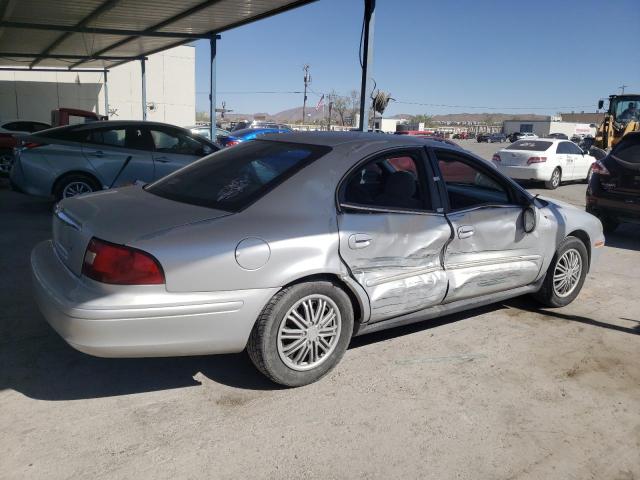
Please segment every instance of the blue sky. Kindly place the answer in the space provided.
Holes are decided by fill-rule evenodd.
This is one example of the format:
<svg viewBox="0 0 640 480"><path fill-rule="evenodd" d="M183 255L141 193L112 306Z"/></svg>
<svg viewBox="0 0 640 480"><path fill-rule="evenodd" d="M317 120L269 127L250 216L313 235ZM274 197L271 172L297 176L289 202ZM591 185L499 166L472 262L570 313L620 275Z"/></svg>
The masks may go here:
<svg viewBox="0 0 640 480"><path fill-rule="evenodd" d="M594 111L598 98L618 92L621 84L628 84L627 92L640 93L640 58L636 50L640 32L640 2L636 0L595 0L515 2L511 0L438 2L422 0L377 0L373 75L379 87L398 99L386 111L391 115L396 113L527 112L546 114L570 110ZM302 105L302 94L256 94L231 92L280 91L302 91L303 64L310 64L313 81L308 102L315 105L320 93L335 90L343 95L360 85L358 53L363 5L362 0L320 0L313 4L224 33L218 44L218 107L224 99L228 107L239 113L267 112L272 113ZM196 72L197 110L208 110L209 46L207 41L196 42Z"/></svg>

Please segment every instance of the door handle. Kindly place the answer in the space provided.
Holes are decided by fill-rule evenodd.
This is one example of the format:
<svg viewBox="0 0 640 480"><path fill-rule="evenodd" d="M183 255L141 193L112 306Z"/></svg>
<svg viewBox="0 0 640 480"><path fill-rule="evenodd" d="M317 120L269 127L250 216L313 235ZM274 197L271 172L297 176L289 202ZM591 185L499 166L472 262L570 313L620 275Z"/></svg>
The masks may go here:
<svg viewBox="0 0 640 480"><path fill-rule="evenodd" d="M169 158L165 156L160 156L162 157L155 157L155 160L161 163L166 163L170 162L170 160Z"/></svg>
<svg viewBox="0 0 640 480"><path fill-rule="evenodd" d="M366 234L359 233L357 234L352 234L348 240L348 244L351 249L359 249L368 247L373 241L372 237Z"/></svg>
<svg viewBox="0 0 640 480"><path fill-rule="evenodd" d="M474 228L471 226L462 226L458 228L458 237L461 239L467 238L472 236L475 232Z"/></svg>
<svg viewBox="0 0 640 480"><path fill-rule="evenodd" d="M99 151L92 152L91 155L98 157L102 157L104 156L104 152L97 150Z"/></svg>

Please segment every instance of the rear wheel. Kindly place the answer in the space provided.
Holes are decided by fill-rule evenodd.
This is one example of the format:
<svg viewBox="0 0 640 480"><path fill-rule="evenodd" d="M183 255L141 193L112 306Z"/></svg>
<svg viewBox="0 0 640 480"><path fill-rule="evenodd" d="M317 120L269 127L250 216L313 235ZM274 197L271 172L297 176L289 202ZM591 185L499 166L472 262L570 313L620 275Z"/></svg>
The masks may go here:
<svg viewBox="0 0 640 480"><path fill-rule="evenodd" d="M265 375L275 382L286 386L301 386L317 381L335 367L345 353L353 332L353 311L349 297L339 286L327 281L300 283L284 289L274 296L264 309L253 328L247 346L248 353L255 366Z"/></svg>
<svg viewBox="0 0 640 480"><path fill-rule="evenodd" d="M578 296L584 283L588 266L588 255L584 243L576 237L570 236L561 242L548 268L545 279L541 288L533 297L544 305L550 307L560 307L568 305Z"/></svg>
<svg viewBox="0 0 640 480"><path fill-rule="evenodd" d="M561 172L560 168L556 168L552 173L551 177L549 181L545 181L545 188L553 190L554 189L558 188L561 182Z"/></svg>
<svg viewBox="0 0 640 480"><path fill-rule="evenodd" d="M70 198L85 193L89 193L100 190L100 184L92 177L85 174L78 173L65 176L58 180L54 189L54 195L57 202L65 198Z"/></svg>

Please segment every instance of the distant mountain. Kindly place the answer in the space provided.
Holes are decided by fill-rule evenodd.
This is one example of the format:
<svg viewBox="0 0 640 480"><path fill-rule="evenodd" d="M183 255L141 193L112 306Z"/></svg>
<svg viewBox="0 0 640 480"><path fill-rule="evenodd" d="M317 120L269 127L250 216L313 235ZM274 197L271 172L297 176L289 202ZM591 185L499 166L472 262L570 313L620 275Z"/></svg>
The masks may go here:
<svg viewBox="0 0 640 480"><path fill-rule="evenodd" d="M433 115L432 117L434 121L441 121L445 122L449 121L454 122L481 122L491 118L495 123L500 123L506 120L516 119L521 120L548 120L550 116L534 114L517 114L495 113L463 113L449 114ZM396 119L409 119L414 116L410 114L397 114L390 117Z"/></svg>
<svg viewBox="0 0 640 480"><path fill-rule="evenodd" d="M521 120L548 120L550 116L529 113L525 114L515 114L486 112L484 113L463 113L432 115L433 121L452 122L480 122L485 121L490 118L493 123L499 124L506 120L516 119ZM231 113L225 114L225 119L229 121L248 120L252 120L257 117L281 123L288 123L302 120L302 106L289 109L274 114L264 113L245 114L239 113ZM324 113L322 108L316 110L315 105L307 105L306 112L308 121L312 122L326 118L328 111L326 105ZM404 119L411 119L414 115L405 113L401 113L385 118Z"/></svg>

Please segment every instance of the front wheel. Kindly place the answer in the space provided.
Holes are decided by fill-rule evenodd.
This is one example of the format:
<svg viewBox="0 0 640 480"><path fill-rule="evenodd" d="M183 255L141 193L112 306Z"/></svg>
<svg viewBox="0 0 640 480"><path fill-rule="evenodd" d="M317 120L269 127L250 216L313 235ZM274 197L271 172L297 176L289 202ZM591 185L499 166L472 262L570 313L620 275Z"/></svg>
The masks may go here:
<svg viewBox="0 0 640 480"><path fill-rule="evenodd" d="M550 307L560 307L568 305L578 296L584 283L588 267L588 255L584 243L576 237L570 236L561 242L548 268L545 279L540 290L533 297L544 305Z"/></svg>
<svg viewBox="0 0 640 480"><path fill-rule="evenodd" d="M552 173L550 180L545 182L545 187L552 190L558 188L561 182L561 170L557 167Z"/></svg>
<svg viewBox="0 0 640 480"><path fill-rule="evenodd" d="M253 328L247 346L248 353L255 366L265 375L278 384L295 387L315 382L332 370L344 355L352 335L354 322L352 305L348 296L339 286L327 281L300 283L284 289L274 296L264 309Z"/></svg>

